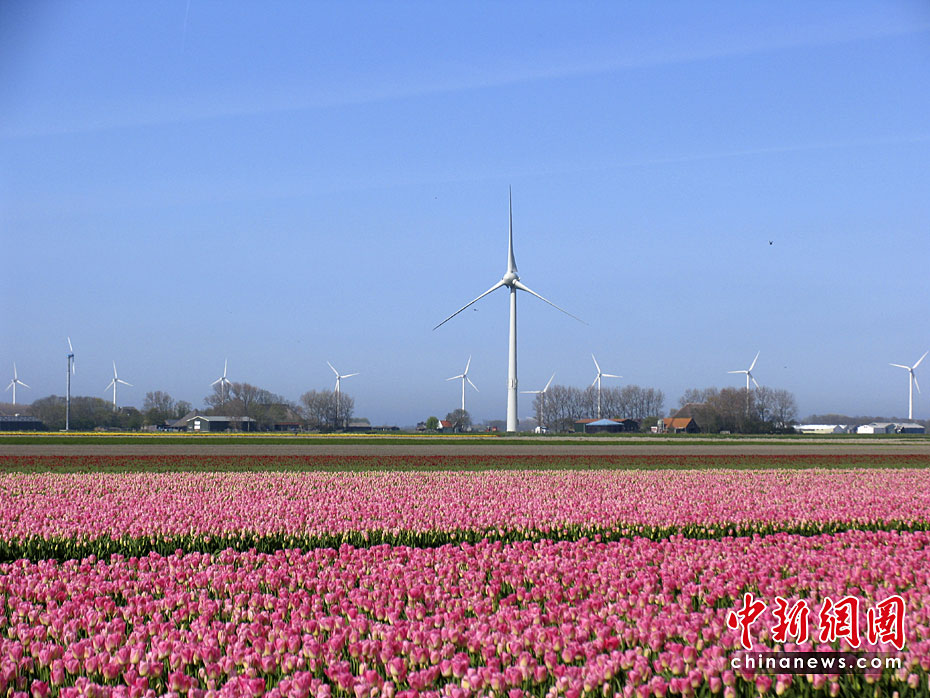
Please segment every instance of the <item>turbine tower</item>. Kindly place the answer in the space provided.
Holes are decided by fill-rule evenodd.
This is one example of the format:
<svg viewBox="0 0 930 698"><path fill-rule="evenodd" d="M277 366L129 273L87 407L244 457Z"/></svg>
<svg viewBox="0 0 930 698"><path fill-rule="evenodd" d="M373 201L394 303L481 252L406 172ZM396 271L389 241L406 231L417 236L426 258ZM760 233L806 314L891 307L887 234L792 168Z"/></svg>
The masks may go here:
<svg viewBox="0 0 930 698"><path fill-rule="evenodd" d="M502 279L476 298L465 305L433 328L434 330L441 326L479 300L499 288L506 286L509 290L510 301L509 326L507 405L507 422L506 431L511 432L516 432L518 424L517 409L517 369L516 298L518 289L533 295L571 317L583 323L580 319L540 295L521 282L517 272L513 248L512 211L512 190L510 196L510 217L508 247L507 270Z"/></svg>
<svg viewBox="0 0 930 698"><path fill-rule="evenodd" d="M595 364L597 371L596 379L592 382L591 387L594 387L595 383L597 385L598 407L597 415L599 420L601 417L601 381L602 377L615 378L622 378L622 376L602 372L592 352L592 358Z"/></svg>
<svg viewBox="0 0 930 698"><path fill-rule="evenodd" d="M67 382L66 405L66 420L65 431L69 431L70 427L70 415L71 393L71 380L72 376L75 372L75 357L73 347L69 336L68 338L69 352L67 355Z"/></svg>
<svg viewBox="0 0 930 698"><path fill-rule="evenodd" d="M525 394L534 394L542 396L542 408L540 412L540 416L545 416L546 394L554 378L555 374L554 372L543 389L542 390L520 391ZM540 427L545 426L541 424L541 420L540 418L538 425Z"/></svg>
<svg viewBox="0 0 930 698"><path fill-rule="evenodd" d="M132 384L123 380L118 377L115 361L113 361L114 376L110 383L106 386L105 390L112 387L113 391L113 406L114 412L117 408L117 385L121 384L132 387Z"/></svg>
<svg viewBox="0 0 930 698"><path fill-rule="evenodd" d="M211 383L211 387L219 383L221 396L225 402L228 398L228 387L232 384L227 378L228 358L224 362L224 371L221 377ZM225 397L224 394L224 388L225 390Z"/></svg>
<svg viewBox="0 0 930 698"><path fill-rule="evenodd" d="M449 381L458 379L462 379L462 411L466 412L465 403L465 396L466 390L465 385L466 381L478 392L479 392L477 388L468 376L468 372L470 364L471 356L469 356L463 374L445 379Z"/></svg>
<svg viewBox="0 0 930 698"><path fill-rule="evenodd" d="M341 379L359 375L359 372L347 374L340 374L328 360L327 363L336 376L336 381L334 390L336 402L336 424L339 425L339 411L341 403L340 399L341 391Z"/></svg>
<svg viewBox="0 0 930 698"><path fill-rule="evenodd" d="M751 372L754 367L759 356L760 352L757 352L757 354L750 366L748 370L743 370L727 371L731 374L746 374L746 389L748 394L750 388L750 379L757 389L760 387L756 380L752 375Z"/></svg>
<svg viewBox="0 0 930 698"><path fill-rule="evenodd" d="M909 402L908 419L913 420L913 393L915 385L919 394L920 392L919 384L914 372L930 351L924 353L913 366L909 366L891 363L890 365L905 369L909 372Z"/></svg>
<svg viewBox="0 0 930 698"><path fill-rule="evenodd" d="M5 390L10 390L12 387L12 403L15 407L16 403L16 389L17 385L27 388L31 387L20 380L18 378L16 366L14 361L13 366L13 377L10 383Z"/></svg>

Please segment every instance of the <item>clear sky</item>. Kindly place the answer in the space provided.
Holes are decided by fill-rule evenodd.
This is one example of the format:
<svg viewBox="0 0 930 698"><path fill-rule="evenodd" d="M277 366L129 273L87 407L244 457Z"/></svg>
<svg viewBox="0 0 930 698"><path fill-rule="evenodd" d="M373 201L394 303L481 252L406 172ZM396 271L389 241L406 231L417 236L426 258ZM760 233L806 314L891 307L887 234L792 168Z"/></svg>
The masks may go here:
<svg viewBox="0 0 930 698"><path fill-rule="evenodd" d="M687 387L741 386L740 370L761 350L755 374L761 384L794 391L802 413L906 414L907 374L888 362L912 364L930 345L930 4L922 0L751 3L529 2L41 2L9 0L0 4L0 377L8 384L13 361L32 390L18 392L20 402L65 392L66 336L74 342L77 365L73 393L105 397L113 360L133 387L121 390L121 403L140 406L147 390L161 390L199 406L229 358L229 376L296 399L305 390L332 388L328 359L344 372L362 372L344 383L359 416L401 425L450 411L460 402L459 383L449 381L473 354L468 405L475 419L505 418L508 293L501 289L434 332L431 327L496 282L506 270L507 188L513 186L515 256L525 284L590 323L580 324L524 293L518 300L519 389L541 388L554 370L557 383L585 386L595 377L591 353L624 383L661 388L669 408ZM926 386L915 416L930 417L930 360L917 371ZM520 417L532 414L528 396L521 396Z"/></svg>

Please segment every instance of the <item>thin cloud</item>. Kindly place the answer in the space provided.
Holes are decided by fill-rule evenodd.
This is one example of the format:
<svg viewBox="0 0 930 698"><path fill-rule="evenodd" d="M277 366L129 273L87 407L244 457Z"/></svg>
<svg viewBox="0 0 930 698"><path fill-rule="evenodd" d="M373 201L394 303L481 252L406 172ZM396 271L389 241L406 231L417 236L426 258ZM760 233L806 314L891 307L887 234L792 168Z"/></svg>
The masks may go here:
<svg viewBox="0 0 930 698"><path fill-rule="evenodd" d="M18 129L14 127L0 132L0 138L8 140L35 137L99 132L118 129L170 125L218 119L355 106L431 96L505 87L544 81L601 75L653 67L681 65L784 51L930 33L930 23L906 27L891 27L877 30L824 33L821 28L810 28L806 34L770 41L753 41L675 53L656 53L620 58L606 57L534 67L524 65L508 70L496 67L451 79L443 78L400 86L369 86L358 90L320 94L297 100L293 95L300 92L292 86L279 88L275 93L248 96L248 101L242 101L241 93L232 98L213 95L207 100L184 104L166 104L163 99L157 104L123 105L122 114L118 104L98 111L98 115L73 123Z"/></svg>

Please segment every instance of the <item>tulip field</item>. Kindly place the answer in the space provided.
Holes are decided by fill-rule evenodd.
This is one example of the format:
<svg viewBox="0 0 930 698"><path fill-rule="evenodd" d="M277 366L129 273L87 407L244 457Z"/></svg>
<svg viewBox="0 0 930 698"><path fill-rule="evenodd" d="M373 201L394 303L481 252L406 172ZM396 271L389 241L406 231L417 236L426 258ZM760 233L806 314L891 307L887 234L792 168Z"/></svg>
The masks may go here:
<svg viewBox="0 0 930 698"><path fill-rule="evenodd" d="M930 471L927 457L657 457L389 458L97 457L0 457L0 695L22 698L52 696L375 698L584 698L625 696L930 696ZM734 666L749 634L753 651L868 651L899 659L898 665L853 673L767 673ZM791 607L810 607L809 630L783 624L776 599ZM734 622L749 597L762 603L747 629ZM892 599L905 609L894 628L882 613ZM855 609L852 615L830 614L834 604Z"/></svg>

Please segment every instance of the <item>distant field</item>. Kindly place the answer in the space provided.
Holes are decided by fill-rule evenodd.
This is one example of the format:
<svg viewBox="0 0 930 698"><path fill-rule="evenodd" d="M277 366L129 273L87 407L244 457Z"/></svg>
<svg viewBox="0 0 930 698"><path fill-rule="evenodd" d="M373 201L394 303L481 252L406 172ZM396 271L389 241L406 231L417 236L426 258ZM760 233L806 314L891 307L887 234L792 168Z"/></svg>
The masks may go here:
<svg viewBox="0 0 930 698"><path fill-rule="evenodd" d="M896 436L763 436L677 435L543 436L482 434L478 435L263 435L90 434L21 434L0 436L0 455L153 455L166 456L203 454L238 456L348 456L415 455L457 456L476 455L561 456L570 455L731 455L795 455L807 453L825 455L887 454L892 455L930 455L930 436L920 435Z"/></svg>

